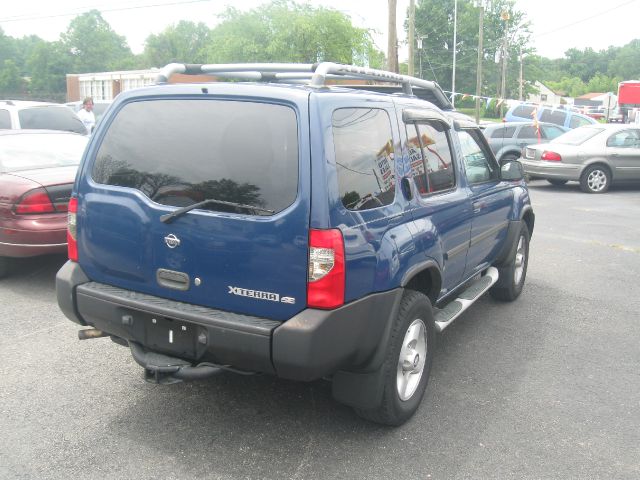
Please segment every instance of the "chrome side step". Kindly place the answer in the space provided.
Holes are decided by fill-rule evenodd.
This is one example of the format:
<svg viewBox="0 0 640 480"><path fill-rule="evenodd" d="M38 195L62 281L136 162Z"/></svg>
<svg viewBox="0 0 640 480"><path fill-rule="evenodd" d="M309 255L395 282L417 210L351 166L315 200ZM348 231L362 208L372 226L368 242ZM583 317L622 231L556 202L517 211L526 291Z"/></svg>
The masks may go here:
<svg viewBox="0 0 640 480"><path fill-rule="evenodd" d="M466 289L454 300L449 303L442 309L438 310L435 314L435 326L437 332L442 332L448 326L466 310L492 286L496 283L499 277L498 270L494 267L489 267L485 274L474 282Z"/></svg>

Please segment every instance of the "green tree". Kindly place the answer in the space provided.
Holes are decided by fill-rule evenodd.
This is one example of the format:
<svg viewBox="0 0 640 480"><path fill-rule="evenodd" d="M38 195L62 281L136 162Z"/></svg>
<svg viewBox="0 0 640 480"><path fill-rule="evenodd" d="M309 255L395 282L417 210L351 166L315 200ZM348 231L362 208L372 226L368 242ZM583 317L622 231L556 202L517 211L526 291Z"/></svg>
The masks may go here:
<svg viewBox="0 0 640 480"><path fill-rule="evenodd" d="M588 92L587 85L578 77L563 77L560 81L556 82L550 81L546 84L550 89L559 94L572 97L580 96Z"/></svg>
<svg viewBox="0 0 640 480"><path fill-rule="evenodd" d="M92 10L74 18L71 22L66 32L61 35L62 42L73 58L72 67L73 71L68 73L79 73L118 70L124 68L132 62L132 53L126 42L125 38L115 33L97 10Z"/></svg>
<svg viewBox="0 0 640 480"><path fill-rule="evenodd" d="M2 65L2 69L0 71L0 94L15 98L22 96L24 87L24 81L21 76L18 68L13 60L9 59L5 59Z"/></svg>
<svg viewBox="0 0 640 480"><path fill-rule="evenodd" d="M608 74L611 76L620 77L625 80L638 79L640 78L640 39L635 39L628 44L618 49L614 57L609 66Z"/></svg>
<svg viewBox="0 0 640 480"><path fill-rule="evenodd" d="M332 9L299 4L284 0L277 0L244 13L230 6L221 16L222 22L212 31L210 46L206 49L207 61L214 63L239 62L297 62L310 63L324 61L381 67L382 54L374 46L368 30L354 27L349 18L342 13Z"/></svg>
<svg viewBox="0 0 640 480"><path fill-rule="evenodd" d="M36 46L26 62L26 69L29 71L31 79L30 86L30 91L34 97L41 99L62 101L65 97L66 89L66 74L71 71L73 59L70 53L59 40L58 42L44 42Z"/></svg>
<svg viewBox="0 0 640 480"><path fill-rule="evenodd" d="M204 63L206 59L205 47L209 44L210 29L203 23L197 23L186 21L181 21L176 25L167 28L162 32L156 35L150 35L146 40L143 55L148 65L160 67L172 62L193 63Z"/></svg>
<svg viewBox="0 0 640 480"><path fill-rule="evenodd" d="M621 80L621 77L611 77L598 73L590 79L587 84L587 88L588 92L599 92L603 93L610 92L617 92L618 84Z"/></svg>
<svg viewBox="0 0 640 480"><path fill-rule="evenodd" d="M518 94L518 60L521 47L524 53L529 53L529 26L523 13L515 8L513 0L494 0L486 10L483 19L483 74L482 95L493 97L500 91L501 65L496 61L500 59L505 36L507 40L507 81L506 96L512 98ZM444 90L450 91L452 78L454 0L422 0L416 9L416 35L422 38L422 49L415 49L414 63L420 77L438 81ZM479 11L470 0L458 0L456 66L456 92L475 93L476 88L478 47Z"/></svg>

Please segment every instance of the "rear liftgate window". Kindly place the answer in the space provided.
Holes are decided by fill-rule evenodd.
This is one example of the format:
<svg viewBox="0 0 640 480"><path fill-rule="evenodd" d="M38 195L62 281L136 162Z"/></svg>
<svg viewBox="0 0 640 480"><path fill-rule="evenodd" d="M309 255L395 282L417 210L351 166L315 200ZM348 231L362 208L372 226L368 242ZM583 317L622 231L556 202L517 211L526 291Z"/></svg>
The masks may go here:
<svg viewBox="0 0 640 480"><path fill-rule="evenodd" d="M293 109L285 106L252 102L183 99L136 102L125 106L112 123L98 152L92 174L93 179L99 183L138 189L152 200L161 204L182 207L209 199L259 207L266 210L254 210L212 203L201 208L208 210L245 214L270 215L267 211L280 212L293 203L297 195L298 175L298 148L296 115Z"/></svg>

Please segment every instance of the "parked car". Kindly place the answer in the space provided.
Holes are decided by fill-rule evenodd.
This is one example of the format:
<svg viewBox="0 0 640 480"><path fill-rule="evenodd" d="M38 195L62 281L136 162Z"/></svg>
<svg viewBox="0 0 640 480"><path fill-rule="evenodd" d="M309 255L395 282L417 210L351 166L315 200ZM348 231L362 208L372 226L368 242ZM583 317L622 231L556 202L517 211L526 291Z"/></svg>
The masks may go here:
<svg viewBox="0 0 640 480"><path fill-rule="evenodd" d="M5 129L40 129L66 131L83 134L87 134L86 129L78 117L68 108L62 104L42 102L7 100L0 100L0 130Z"/></svg>
<svg viewBox="0 0 640 480"><path fill-rule="evenodd" d="M570 110L566 108L558 108L528 104L517 104L510 107L506 113L504 119L506 122L510 122L528 120L532 120L534 113L539 121L550 123L572 129L585 125L596 124L596 120L585 115Z"/></svg>
<svg viewBox="0 0 640 480"><path fill-rule="evenodd" d="M76 171L88 138L79 134L40 130L0 130L0 278L8 273L10 258L28 257L51 253L64 253L67 249L66 237L67 219L67 208Z"/></svg>
<svg viewBox="0 0 640 480"><path fill-rule="evenodd" d="M107 100L93 100L93 112L96 120L96 124L100 121L102 117L112 102ZM74 101L65 103L64 105L72 109L73 112L76 113L81 109L83 105L83 101Z"/></svg>
<svg viewBox="0 0 640 480"><path fill-rule="evenodd" d="M522 149L528 145L539 143L547 142L570 130L568 128L559 126L554 124L529 121L531 122L513 122L487 125L484 129L483 132L493 152L500 164L518 159L521 155Z"/></svg>
<svg viewBox="0 0 640 480"><path fill-rule="evenodd" d="M69 206L69 260L57 274L58 305L69 319L88 328L80 331L81 338L107 337L129 348L150 382L167 383L207 377L225 371L265 373L300 381L331 379L334 397L370 420L397 426L416 412L427 386L436 336L488 290L499 300L514 301L524 287L534 216L520 163L512 162L499 166L477 125L455 111L442 90L434 82L361 67L322 63L315 65L169 65L159 72L157 85L120 93L91 138L80 168ZM403 95L327 85L326 80L345 77L403 84ZM174 73L212 74L255 82L167 83ZM428 90L433 103L412 95L413 86Z"/></svg>
<svg viewBox="0 0 640 480"><path fill-rule="evenodd" d="M570 181L579 181L581 189L588 193L605 193L614 182L640 181L640 126L609 124L601 124L596 126L586 126L570 131L548 143L527 147L521 161L527 174L544 179L555 185L562 185Z"/></svg>

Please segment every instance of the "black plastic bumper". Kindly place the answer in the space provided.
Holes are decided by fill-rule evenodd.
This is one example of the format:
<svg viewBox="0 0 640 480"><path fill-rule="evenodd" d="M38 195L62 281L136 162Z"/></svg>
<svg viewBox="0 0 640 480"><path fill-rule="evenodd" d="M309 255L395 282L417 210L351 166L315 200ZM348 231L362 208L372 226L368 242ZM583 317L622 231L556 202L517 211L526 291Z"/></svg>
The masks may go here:
<svg viewBox="0 0 640 480"><path fill-rule="evenodd" d="M402 296L402 289L370 295L332 311L307 309L285 322L237 314L174 301L90 281L77 263L67 262L58 273L56 283L58 301L61 309L71 320L82 325L89 325L136 345L143 347L141 351L161 354L186 361L181 367L183 372L189 372L187 363L196 364L207 362L219 365L229 365L242 370L275 374L280 377L296 380L313 380L343 370L356 369L381 363L378 352L387 332L388 321ZM171 343L165 340L167 331L171 331ZM132 353L142 358L134 345Z"/></svg>

